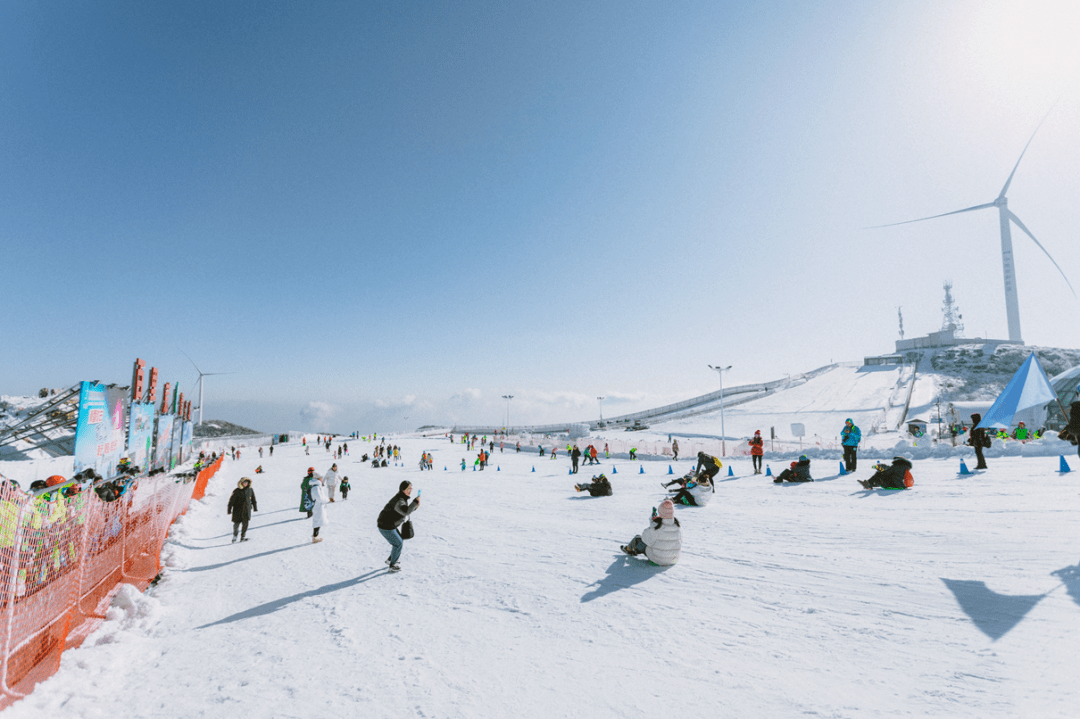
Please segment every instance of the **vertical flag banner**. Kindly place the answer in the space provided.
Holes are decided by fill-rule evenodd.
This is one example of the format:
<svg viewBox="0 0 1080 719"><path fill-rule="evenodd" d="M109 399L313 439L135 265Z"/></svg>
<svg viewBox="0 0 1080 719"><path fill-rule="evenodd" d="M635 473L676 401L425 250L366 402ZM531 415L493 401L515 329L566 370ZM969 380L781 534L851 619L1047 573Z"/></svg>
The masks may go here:
<svg viewBox="0 0 1080 719"><path fill-rule="evenodd" d="M173 424L174 418L172 415L159 415L157 422L157 433L155 443L154 457L152 465L154 469L171 469Z"/></svg>
<svg viewBox="0 0 1080 719"><path fill-rule="evenodd" d="M155 412L155 407L153 403L136 402L131 404L127 446L127 452L132 464L139 467L145 472L149 471L151 465Z"/></svg>

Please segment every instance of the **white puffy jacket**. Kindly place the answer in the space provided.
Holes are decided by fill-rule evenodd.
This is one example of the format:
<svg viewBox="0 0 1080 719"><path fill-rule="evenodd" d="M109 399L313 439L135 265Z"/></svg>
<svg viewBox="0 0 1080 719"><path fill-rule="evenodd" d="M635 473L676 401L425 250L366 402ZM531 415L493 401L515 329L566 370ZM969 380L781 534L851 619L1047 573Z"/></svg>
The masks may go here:
<svg viewBox="0 0 1080 719"><path fill-rule="evenodd" d="M689 489L689 492L697 505L701 507L706 506L714 494L712 485L706 486L700 484L696 484Z"/></svg>
<svg viewBox="0 0 1080 719"><path fill-rule="evenodd" d="M657 529L654 522L650 522L649 526L640 534L646 546L645 554L653 562L658 565L666 566L675 564L679 558L681 550L681 530L673 518L662 520L661 526Z"/></svg>
<svg viewBox="0 0 1080 719"><path fill-rule="evenodd" d="M325 486L331 489L336 489L338 486L340 481L338 471L331 469L323 477Z"/></svg>
<svg viewBox="0 0 1080 719"><path fill-rule="evenodd" d="M316 482L312 482L310 490L310 494L313 500L312 511L313 529L328 525L328 520L326 511L326 507L329 502L329 496L326 488L322 483Z"/></svg>

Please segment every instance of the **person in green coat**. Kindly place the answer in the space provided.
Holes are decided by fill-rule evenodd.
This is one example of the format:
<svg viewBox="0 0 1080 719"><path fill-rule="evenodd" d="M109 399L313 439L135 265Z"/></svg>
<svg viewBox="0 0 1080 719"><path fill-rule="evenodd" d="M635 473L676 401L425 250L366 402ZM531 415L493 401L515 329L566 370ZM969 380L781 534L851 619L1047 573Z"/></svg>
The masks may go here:
<svg viewBox="0 0 1080 719"><path fill-rule="evenodd" d="M308 467L307 474L302 480L301 485L301 497L299 511L307 514L307 518L311 518L313 513L313 502L310 493L310 487L312 482L316 477L314 467Z"/></svg>

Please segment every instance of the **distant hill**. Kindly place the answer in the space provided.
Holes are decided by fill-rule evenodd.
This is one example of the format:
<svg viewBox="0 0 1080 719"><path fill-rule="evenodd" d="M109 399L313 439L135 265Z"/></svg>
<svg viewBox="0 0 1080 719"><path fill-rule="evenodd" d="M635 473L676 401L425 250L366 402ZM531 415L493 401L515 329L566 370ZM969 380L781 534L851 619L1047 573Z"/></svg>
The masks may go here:
<svg viewBox="0 0 1080 719"><path fill-rule="evenodd" d="M259 431L233 424L229 422L221 420L206 420L200 425L195 425L194 430L195 437L214 437L244 435L253 435L266 434Z"/></svg>

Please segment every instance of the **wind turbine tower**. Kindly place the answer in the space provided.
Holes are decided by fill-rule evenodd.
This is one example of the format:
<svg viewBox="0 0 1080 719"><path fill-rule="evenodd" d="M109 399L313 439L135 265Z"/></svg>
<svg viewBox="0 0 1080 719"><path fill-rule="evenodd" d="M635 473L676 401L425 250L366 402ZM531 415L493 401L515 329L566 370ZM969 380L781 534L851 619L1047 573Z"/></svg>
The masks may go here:
<svg viewBox="0 0 1080 719"><path fill-rule="evenodd" d="M199 395L199 404L198 409L199 415L197 424L201 426L203 422L203 405L204 383L204 377L217 375L234 374L232 373L221 373L219 372L205 373L201 371L191 358L184 353L185 355L193 365L198 373Z"/></svg>
<svg viewBox="0 0 1080 719"><path fill-rule="evenodd" d="M1023 223L1016 214L1008 209L1008 201L1006 195L1021 160L1042 123L1040 122L1022 152L1000 193L993 201L959 210L914 220L877 226L877 228L901 225L994 207L998 209L1000 230L1004 286L1009 340L1019 344L1023 344L1021 329L1011 233L1011 227L1013 223L1042 250L1058 270L1075 296L1076 292L1061 268Z"/></svg>

